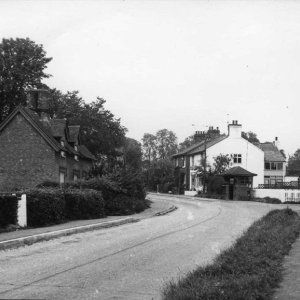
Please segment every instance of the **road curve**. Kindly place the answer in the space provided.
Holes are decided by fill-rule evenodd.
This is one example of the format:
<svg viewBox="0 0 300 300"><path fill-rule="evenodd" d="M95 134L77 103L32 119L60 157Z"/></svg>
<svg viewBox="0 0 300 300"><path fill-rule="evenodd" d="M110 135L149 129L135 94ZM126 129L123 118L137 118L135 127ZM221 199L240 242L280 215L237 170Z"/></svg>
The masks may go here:
<svg viewBox="0 0 300 300"><path fill-rule="evenodd" d="M148 195L152 201L166 201L178 206L177 210L167 215L145 219L137 223L117 227L78 234L17 249L0 252L0 298L61 299L160 299L161 288L168 281L182 276L197 266L209 263L223 249L227 247L255 220L278 206L257 203L243 202L209 201L157 195Z"/></svg>

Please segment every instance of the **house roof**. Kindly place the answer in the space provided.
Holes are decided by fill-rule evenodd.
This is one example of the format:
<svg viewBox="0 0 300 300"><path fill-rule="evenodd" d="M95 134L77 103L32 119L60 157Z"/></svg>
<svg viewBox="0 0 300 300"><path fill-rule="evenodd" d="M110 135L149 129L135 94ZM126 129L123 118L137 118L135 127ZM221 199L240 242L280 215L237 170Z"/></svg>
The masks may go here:
<svg viewBox="0 0 300 300"><path fill-rule="evenodd" d="M48 121L41 121L39 115L31 109L25 107L21 106L16 107L14 111L0 124L0 131L2 131L11 120L19 113L30 123L52 148L56 151L66 151L72 154L76 154L88 159L96 160L94 156L86 147L82 145L79 147L79 151L77 151L72 147L68 143L69 137L68 132L65 131L67 122L67 120L63 119L52 119ZM67 140L64 147L55 139L56 136L60 138L66 136Z"/></svg>
<svg viewBox="0 0 300 300"><path fill-rule="evenodd" d="M272 142L264 142L266 143L262 143L258 146L264 151L265 159L265 161L280 162L285 162L286 160L286 158L284 156Z"/></svg>
<svg viewBox="0 0 300 300"><path fill-rule="evenodd" d="M200 153L204 151L205 151L205 141L201 141L185 149L174 155L172 156L174 157L178 157L180 156L193 154ZM212 146L225 139L229 136L225 135L222 135L220 136L215 138L209 141L207 141L206 145L206 149L207 149Z"/></svg>
<svg viewBox="0 0 300 300"><path fill-rule="evenodd" d="M239 166L236 166L231 168L222 174L222 176L239 176L246 177L253 176L257 176L257 174L250 172L247 170Z"/></svg>
<svg viewBox="0 0 300 300"><path fill-rule="evenodd" d="M82 145L80 145L79 148L79 153L85 157L93 160L96 160L95 156L88 150L86 146Z"/></svg>

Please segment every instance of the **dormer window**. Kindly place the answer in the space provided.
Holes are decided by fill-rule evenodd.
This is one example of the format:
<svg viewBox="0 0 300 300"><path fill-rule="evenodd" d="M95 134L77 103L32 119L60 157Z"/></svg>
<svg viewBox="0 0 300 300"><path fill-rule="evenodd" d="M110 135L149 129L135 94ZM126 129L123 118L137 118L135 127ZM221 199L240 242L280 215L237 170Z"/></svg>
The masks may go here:
<svg viewBox="0 0 300 300"><path fill-rule="evenodd" d="M74 159L77 161L79 161L79 159L78 155L74 155Z"/></svg>
<svg viewBox="0 0 300 300"><path fill-rule="evenodd" d="M62 158L66 158L66 154L65 151L60 151L61 156Z"/></svg>
<svg viewBox="0 0 300 300"><path fill-rule="evenodd" d="M78 151L78 146L76 145L74 145L74 150L77 151Z"/></svg>
<svg viewBox="0 0 300 300"><path fill-rule="evenodd" d="M63 148L65 145L64 141L62 139L60 143Z"/></svg>

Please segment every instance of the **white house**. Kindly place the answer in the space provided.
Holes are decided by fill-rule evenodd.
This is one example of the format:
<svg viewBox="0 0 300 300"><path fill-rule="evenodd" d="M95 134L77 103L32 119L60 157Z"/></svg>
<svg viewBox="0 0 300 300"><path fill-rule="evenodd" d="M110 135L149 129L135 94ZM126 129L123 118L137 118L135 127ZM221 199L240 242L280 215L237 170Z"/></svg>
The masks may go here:
<svg viewBox="0 0 300 300"><path fill-rule="evenodd" d="M188 153L190 168L189 185L190 189L201 189L202 185L197 176L197 167L201 165L201 161L204 157L206 147L206 155L207 165L213 166L214 158L220 155L220 154L225 155L227 154L231 156L231 167L239 166L248 171L258 175L253 178L253 187L257 187L260 184L264 183L264 151L247 140L242 137L242 125L235 121L228 125L228 135L221 136L206 143L205 142L199 147L197 147Z"/></svg>

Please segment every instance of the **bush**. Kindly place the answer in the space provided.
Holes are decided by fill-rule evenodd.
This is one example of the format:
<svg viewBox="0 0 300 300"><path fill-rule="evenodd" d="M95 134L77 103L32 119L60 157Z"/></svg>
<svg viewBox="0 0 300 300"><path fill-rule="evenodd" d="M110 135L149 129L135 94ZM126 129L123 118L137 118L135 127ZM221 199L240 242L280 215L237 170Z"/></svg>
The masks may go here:
<svg viewBox="0 0 300 300"><path fill-rule="evenodd" d="M71 189L67 189L64 191L65 201L65 217L70 220L85 219L89 219L100 218L105 216L104 207L104 201L101 192L98 191L85 189L86 190Z"/></svg>
<svg viewBox="0 0 300 300"><path fill-rule="evenodd" d="M280 199L276 198L266 197L262 198L254 198L254 201L266 203L275 204L280 204L282 203Z"/></svg>
<svg viewBox="0 0 300 300"><path fill-rule="evenodd" d="M222 176L213 176L208 179L207 190L208 194L217 195L223 195L225 191L224 185L227 184Z"/></svg>
<svg viewBox="0 0 300 300"><path fill-rule="evenodd" d="M106 207L106 213L110 215L129 215L131 214L140 212L144 210L149 207L149 205L146 200L142 200L137 198L128 196L123 194L118 194L116 197L111 200L106 202L105 209Z"/></svg>
<svg viewBox="0 0 300 300"><path fill-rule="evenodd" d="M36 186L36 188L50 188L48 187L55 188L59 188L61 186L60 183L53 181L45 181L41 183Z"/></svg>
<svg viewBox="0 0 300 300"><path fill-rule="evenodd" d="M61 189L50 188L44 189L35 188L35 189L26 190L25 192L27 195L27 210L28 226L33 227L43 226L61 223L65 220L65 213L64 215L65 207L65 201L63 193Z"/></svg>
<svg viewBox="0 0 300 300"><path fill-rule="evenodd" d="M299 235L300 229L300 219L297 213L288 208L283 210L273 210L261 219L256 222L237 240L233 246L223 252L216 258L212 264L203 267L199 267L177 283L172 282L168 284L164 290L164 299L230 299L234 300L243 299L272 299L272 294L282 278L282 263L285 255L289 253L292 243L296 240Z"/></svg>
<svg viewBox="0 0 300 300"><path fill-rule="evenodd" d="M12 224L16 224L17 220L18 202L18 200L16 196L11 196L7 195L9 196L0 196L0 228L6 227L7 225Z"/></svg>

